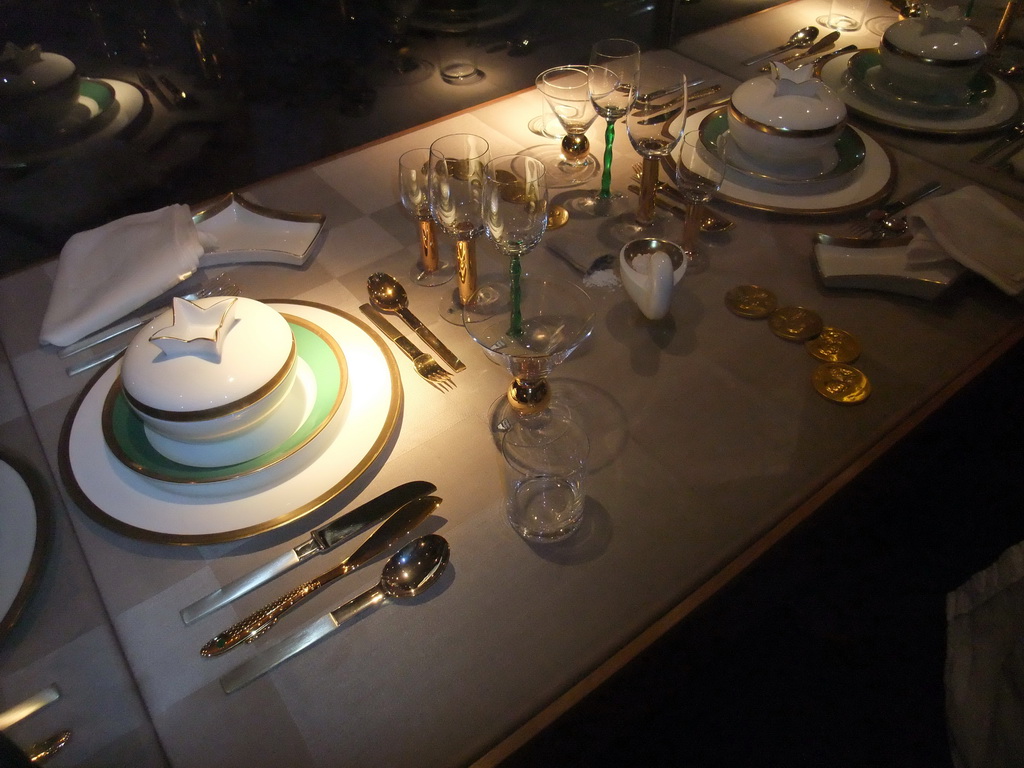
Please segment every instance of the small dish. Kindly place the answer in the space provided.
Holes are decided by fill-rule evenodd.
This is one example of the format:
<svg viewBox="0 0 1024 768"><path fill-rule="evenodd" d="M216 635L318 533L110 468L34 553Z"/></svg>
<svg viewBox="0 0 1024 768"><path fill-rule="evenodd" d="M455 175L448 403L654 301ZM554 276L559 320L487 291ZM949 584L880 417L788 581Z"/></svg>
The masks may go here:
<svg viewBox="0 0 1024 768"><path fill-rule="evenodd" d="M175 443L152 433L128 406L118 381L110 390L103 408L102 421L104 439L114 456L126 466L142 475L170 483L196 483L217 482L247 475L270 467L299 450L315 437L334 416L343 400L347 385L347 371L344 354L335 340L310 321L286 315L295 336L299 362L295 388L299 396L282 405L279 410L295 408L301 421L292 429L288 438L270 450L236 461L232 457L250 453L251 438L244 437L213 444ZM292 418L286 411L283 418Z"/></svg>
<svg viewBox="0 0 1024 768"><path fill-rule="evenodd" d="M37 582L48 547L48 519L43 510L37 506L31 490L24 477L11 465L0 459L0 641L17 622Z"/></svg>
<svg viewBox="0 0 1024 768"><path fill-rule="evenodd" d="M0 125L0 135L13 151L25 151L62 145L82 138L101 129L112 121L119 108L113 87L104 80L84 79L79 80L79 91L76 103L58 119L25 127Z"/></svg>
<svg viewBox="0 0 1024 768"><path fill-rule="evenodd" d="M269 208L252 201L237 193L230 193L193 213L193 219L208 250L199 258L200 266L205 267L238 263L271 262L300 266L312 255L315 243L325 224L325 215L282 211Z"/></svg>
<svg viewBox="0 0 1024 768"><path fill-rule="evenodd" d="M863 89L869 96L894 109L915 111L940 116L944 114L958 114L962 111L980 107L995 94L996 82L990 74L980 70L964 87L939 90L927 95L918 92L910 93L894 84L882 67L879 51L875 49L857 52L850 59L848 65L848 78L855 88Z"/></svg>
<svg viewBox="0 0 1024 768"><path fill-rule="evenodd" d="M840 178L852 172L862 164L866 156L866 148L859 134L849 126L844 126L836 142L827 152L782 169L768 168L739 149L732 156L733 163L732 168L750 177L780 183L796 184L811 181L826 181ZM721 153L718 147L718 139L730 131L725 108L720 108L707 115L702 121L699 128L702 145L714 156L721 159Z"/></svg>

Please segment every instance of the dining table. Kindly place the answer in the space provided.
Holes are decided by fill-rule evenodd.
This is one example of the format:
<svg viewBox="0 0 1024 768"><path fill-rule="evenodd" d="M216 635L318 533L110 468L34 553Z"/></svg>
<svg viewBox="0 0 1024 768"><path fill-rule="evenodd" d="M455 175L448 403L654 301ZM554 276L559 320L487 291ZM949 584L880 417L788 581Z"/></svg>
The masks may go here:
<svg viewBox="0 0 1024 768"><path fill-rule="evenodd" d="M401 207L397 158L450 133L484 136L494 157L554 142L528 127L544 105L531 87L239 189L266 209L324 215L314 252L303 264L242 263L206 269L226 273L242 294L285 311L336 323L372 356L376 366L349 359L349 384L375 411L362 432L343 429L362 414L347 411L338 432L360 455L301 483L285 474L218 492L217 484L157 493L108 491L121 477L99 426L102 395L119 362L71 377L57 347L39 343L40 329L58 266L56 257L0 279L0 456L31 480L41 554L17 621L0 640L0 712L54 684L58 699L5 731L23 747L67 728L73 734L54 766L495 766L706 602L1024 337L1024 311L1019 300L968 270L937 297L824 284L813 256L817 232L842 232L878 204L932 180L948 192L975 184L1024 217L1024 181L969 161L1004 128L944 136L902 129L854 112L849 116L880 170L871 186L823 206L795 191L800 205L732 196L710 206L736 223L729 231L702 237L708 268L685 276L674 289L667 319L646 321L610 270L601 281L577 272L556 250L586 263L623 246L607 220L587 217L572 206L580 188L552 190L571 215L522 260L526 274L581 284L594 304L593 332L550 376L551 391L564 393L591 442L582 527L565 541L540 545L523 540L507 523L500 459L488 414L511 380L461 326L442 319L438 307L454 286L419 287L409 275L420 249L418 228ZM307 562L199 620L184 624L180 609L294 548L312 529L404 482L433 482L443 503L414 532L441 534L450 544L451 560L432 590L370 610L240 690L227 694L220 680L248 659L378 583L386 554L310 596L254 642L208 659L199 651L214 635L292 588L341 562L360 540ZM828 11L828 0L795 0L644 53L645 61L675 66L727 93L757 73L740 63ZM871 396L852 405L833 402L811 386L816 362L800 344L775 336L764 321L731 313L724 297L739 285L763 286L784 306L805 307L858 339ZM411 310L466 364L446 392L418 376L413 364L362 318L370 273L392 273L406 286ZM614 142L613 186L625 190L640 160L621 123ZM480 282L507 279L507 264L486 237L476 240ZM878 45L878 25L841 37L866 49ZM222 525L215 517L224 505L250 522ZM866 16L897 18L888 4L873 0ZM588 130L592 148L603 147L603 124Z"/></svg>

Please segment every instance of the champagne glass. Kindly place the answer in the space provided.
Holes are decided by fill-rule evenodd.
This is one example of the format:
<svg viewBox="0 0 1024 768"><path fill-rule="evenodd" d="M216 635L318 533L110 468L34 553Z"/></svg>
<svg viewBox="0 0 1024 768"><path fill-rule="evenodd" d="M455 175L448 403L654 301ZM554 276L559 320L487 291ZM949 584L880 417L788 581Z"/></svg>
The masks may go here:
<svg viewBox="0 0 1024 768"><path fill-rule="evenodd" d="M416 148L403 153L399 160L399 183L401 200L404 208L418 223L420 239L420 256L411 269L411 276L417 284L428 287L439 286L451 280L455 274L454 264L440 259L438 252L435 227L429 203L429 182L430 148Z"/></svg>
<svg viewBox="0 0 1024 768"><path fill-rule="evenodd" d="M483 218L488 235L499 251L509 258L508 304L510 315L509 335L516 339L523 334L521 307L520 279L522 274L521 259L539 243L547 227L548 193L543 162L531 157L522 155L506 155L493 159L485 168L483 203Z"/></svg>
<svg viewBox="0 0 1024 768"><path fill-rule="evenodd" d="M685 133L681 142L679 156L676 166L676 181L678 189L686 201L686 211L681 246L688 261L687 271L691 273L705 271L708 265L707 258L701 254L697 247L697 241L704 206L719 189L725 177L731 145L727 134L719 135L712 150L704 148L699 129Z"/></svg>
<svg viewBox="0 0 1024 768"><path fill-rule="evenodd" d="M489 144L477 135L463 133L447 135L436 140L430 147L431 155L428 180L430 208L433 218L443 231L456 240L457 289L441 303L440 314L446 320L454 324L462 324L462 308L477 290L477 270L475 240L484 230L482 203L484 167L490 159Z"/></svg>
<svg viewBox="0 0 1024 768"><path fill-rule="evenodd" d="M591 196L582 201L582 207L596 216L611 216L622 212L625 196L620 192L613 192L611 188L611 175L615 122L627 114L636 96L637 77L640 69L640 50L636 43L628 40L612 38L600 41L593 45L590 58L589 83L590 96L599 115L606 120L604 164L601 187L595 196Z"/></svg>
<svg viewBox="0 0 1024 768"><path fill-rule="evenodd" d="M638 206L635 213L617 228L628 237L660 234L665 227L669 217L656 209L655 203L660 161L670 155L678 144L685 122L687 103L687 80L685 74L673 67L652 66L642 68L638 80L638 95L626 118L627 131L631 144L643 159Z"/></svg>
<svg viewBox="0 0 1024 768"><path fill-rule="evenodd" d="M515 335L510 332L513 326L510 307L492 303L486 295L483 302L469 301L464 310L466 330L490 359L504 366L513 378L504 396L496 400L489 413L490 428L496 440L519 425L532 430L541 430L552 421L564 420L572 413L571 396L561 396L548 385L547 378L593 331L594 311L590 297L581 287L569 281L549 280L527 275L522 278L521 331ZM483 293L489 288L485 285L478 293Z"/></svg>
<svg viewBox="0 0 1024 768"><path fill-rule="evenodd" d="M599 169L599 164L589 150L590 144L586 133L598 115L589 95L589 66L556 66L545 71L536 77L536 87L552 110L564 130L564 135L559 146L544 145L527 149L521 153L541 160L545 164L548 188L575 186L593 177Z"/></svg>

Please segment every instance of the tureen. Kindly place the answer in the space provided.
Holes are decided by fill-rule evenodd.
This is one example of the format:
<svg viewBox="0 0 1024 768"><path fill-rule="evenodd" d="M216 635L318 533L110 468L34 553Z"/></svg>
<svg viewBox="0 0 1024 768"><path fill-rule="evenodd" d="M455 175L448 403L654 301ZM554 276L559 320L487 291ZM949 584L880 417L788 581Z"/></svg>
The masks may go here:
<svg viewBox="0 0 1024 768"><path fill-rule="evenodd" d="M18 126L56 122L62 119L77 102L79 91L79 76L76 66L66 57L53 53L43 52L38 44L23 49L8 41L0 55L0 121L7 125Z"/></svg>
<svg viewBox="0 0 1024 768"><path fill-rule="evenodd" d="M121 376L126 401L149 429L168 439L181 442L202 443L233 439L265 425L292 390L296 375L296 345L290 326L282 314L262 303L248 298L209 297L192 302L181 299L138 332L124 355ZM289 435L275 435L271 429L267 441L284 440Z"/></svg>
<svg viewBox="0 0 1024 768"><path fill-rule="evenodd" d="M820 79L813 77L810 67L791 69L782 64L773 63L770 74L751 79L739 86L733 93L728 106L729 133L734 143L748 156L769 167L781 167L808 160L822 158L834 166L839 157L827 158L842 130L846 117L846 106ZM832 170L826 163L822 170Z"/></svg>
<svg viewBox="0 0 1024 768"><path fill-rule="evenodd" d="M938 91L965 87L980 69L987 51L986 42L978 32L971 28L955 6L940 10L925 5L921 16L906 19L890 26L884 33L879 51L882 68L892 85L912 93L933 94Z"/></svg>

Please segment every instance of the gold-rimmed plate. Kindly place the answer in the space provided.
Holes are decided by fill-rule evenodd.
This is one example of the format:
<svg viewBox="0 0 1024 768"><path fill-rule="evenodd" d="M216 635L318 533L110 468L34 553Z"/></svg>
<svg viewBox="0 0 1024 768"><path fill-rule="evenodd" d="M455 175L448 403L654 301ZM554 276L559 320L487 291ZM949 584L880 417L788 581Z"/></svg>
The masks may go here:
<svg viewBox="0 0 1024 768"><path fill-rule="evenodd" d="M29 483L18 468L0 458L0 641L17 622L35 587L42 569L49 543L49 517L45 509L39 505Z"/></svg>
<svg viewBox="0 0 1024 768"><path fill-rule="evenodd" d="M845 125L832 150L834 162L824 168L822 159L810 159L782 168L768 169L734 145L730 158L732 170L745 174L755 179L782 184L804 184L808 182L826 182L844 177L857 169L864 161L866 154L864 143L859 134L851 126ZM709 113L701 122L699 129L702 145L714 156L723 159L718 140L729 132L727 108L722 107Z"/></svg>
<svg viewBox="0 0 1024 768"><path fill-rule="evenodd" d="M294 385L303 390L297 393L310 400L302 412L303 418L294 432L280 445L254 458L239 463L219 465L206 462L198 466L171 460L175 453L161 450L139 416L131 408L124 395L120 377L114 383L107 395L102 414L102 424L105 443L115 457L130 469L148 477L170 483L198 483L221 482L264 470L286 459L314 439L333 418L341 404L347 387L347 371L344 354L334 338L313 323L282 312L291 327L299 360L303 368ZM213 453L207 446L193 444L182 448L181 453Z"/></svg>
<svg viewBox="0 0 1024 768"><path fill-rule="evenodd" d="M830 59L822 68L821 78L845 103L849 111L878 123L901 129L939 135L965 135L988 132L1014 122L1020 107L1020 100L1015 90L1000 78L993 77L995 87L991 96L983 101L977 109L959 110L937 114L913 112L890 107L855 85L849 75L849 63L854 53Z"/></svg>
<svg viewBox="0 0 1024 768"><path fill-rule="evenodd" d="M119 359L98 374L83 392L69 414L62 431L59 456L61 476L80 509L103 525L129 537L169 544L205 544L235 540L276 528L314 511L338 495L379 462L401 417L402 391L397 365L386 345L359 319L324 305L294 301L270 301L269 305L281 312L310 321L330 335L343 350L350 375L342 405L321 432L298 451L262 471L219 482L191 484L162 482L139 474L122 464L105 445L101 424L103 404L120 371Z"/></svg>
<svg viewBox="0 0 1024 768"><path fill-rule="evenodd" d="M854 128L866 148L864 158L859 166L849 173L835 178L809 181L800 184L782 183L766 179L757 179L730 167L718 192L714 194L715 199L754 209L791 215L819 216L852 212L877 203L889 194L895 182L895 164L886 149L865 132ZM696 172L705 174L709 160L715 159L709 151L702 147L694 162ZM700 124L712 109L692 116Z"/></svg>

